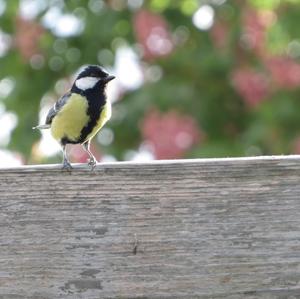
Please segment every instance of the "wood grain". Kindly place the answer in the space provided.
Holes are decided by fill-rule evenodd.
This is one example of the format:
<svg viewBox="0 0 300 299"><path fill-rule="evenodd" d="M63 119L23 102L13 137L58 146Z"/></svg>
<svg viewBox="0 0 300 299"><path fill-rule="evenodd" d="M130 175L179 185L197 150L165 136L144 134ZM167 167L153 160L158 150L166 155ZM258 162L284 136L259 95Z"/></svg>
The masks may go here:
<svg viewBox="0 0 300 299"><path fill-rule="evenodd" d="M280 157L162 161L142 164L134 163L100 164L92 172L85 166L76 166L71 173L61 170L58 165L0 169L0 298L16 299L25 298L31 299L82 298L86 299L117 298L153 299L158 298L224 298L228 299L281 298L300 298L300 156Z"/></svg>

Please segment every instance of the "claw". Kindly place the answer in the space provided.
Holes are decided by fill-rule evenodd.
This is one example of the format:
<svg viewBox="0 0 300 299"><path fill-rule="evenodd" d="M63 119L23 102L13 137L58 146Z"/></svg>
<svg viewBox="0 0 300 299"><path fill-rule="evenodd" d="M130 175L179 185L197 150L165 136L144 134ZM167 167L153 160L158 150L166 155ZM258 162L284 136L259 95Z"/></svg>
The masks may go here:
<svg viewBox="0 0 300 299"><path fill-rule="evenodd" d="M64 160L63 163L62 169L64 170L71 171L72 167L69 161L68 160Z"/></svg>
<svg viewBox="0 0 300 299"><path fill-rule="evenodd" d="M83 148L87 153L89 155L88 164L90 167L91 165L91 170L95 170L94 169L97 163L97 161L93 155L89 148L90 146L90 141L86 142L82 144Z"/></svg>
<svg viewBox="0 0 300 299"><path fill-rule="evenodd" d="M96 159L92 156L91 156L88 161L88 165L91 166L91 170L95 170L94 169L97 163Z"/></svg>
<svg viewBox="0 0 300 299"><path fill-rule="evenodd" d="M70 172L72 168L72 167L67 157L66 146L67 145L63 145L62 147L63 151L63 164L62 169L65 170L69 171Z"/></svg>

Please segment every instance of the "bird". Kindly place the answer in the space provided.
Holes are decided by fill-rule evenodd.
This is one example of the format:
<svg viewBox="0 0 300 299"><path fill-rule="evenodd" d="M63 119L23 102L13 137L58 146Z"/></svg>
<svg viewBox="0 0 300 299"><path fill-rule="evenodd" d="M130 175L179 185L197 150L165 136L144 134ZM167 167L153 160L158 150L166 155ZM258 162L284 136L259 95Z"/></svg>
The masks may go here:
<svg viewBox="0 0 300 299"><path fill-rule="evenodd" d="M108 74L103 67L96 65L87 65L76 77L69 91L57 100L51 109L49 110L44 124L33 127L33 129L50 129L52 137L59 142L62 148L63 156L63 163L62 168L69 170L73 168L68 159L66 149L67 144L81 144L83 148L89 156L88 164L94 169L97 161L90 149L90 144L92 139L111 117L111 102L107 99L106 90L107 84L116 77Z"/></svg>

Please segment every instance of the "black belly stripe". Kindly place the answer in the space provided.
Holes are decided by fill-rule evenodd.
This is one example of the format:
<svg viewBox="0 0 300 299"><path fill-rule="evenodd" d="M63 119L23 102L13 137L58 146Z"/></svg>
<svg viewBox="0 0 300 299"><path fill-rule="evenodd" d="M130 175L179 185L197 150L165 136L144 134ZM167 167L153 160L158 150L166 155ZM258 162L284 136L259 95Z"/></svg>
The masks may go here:
<svg viewBox="0 0 300 299"><path fill-rule="evenodd" d="M87 125L83 128L81 132L79 142L77 143L82 143L86 141L87 136L91 133L95 126L96 126L101 114L102 110L103 110L103 106L101 107L96 107L92 105L90 106L89 104L88 110L88 114L90 117L90 119Z"/></svg>

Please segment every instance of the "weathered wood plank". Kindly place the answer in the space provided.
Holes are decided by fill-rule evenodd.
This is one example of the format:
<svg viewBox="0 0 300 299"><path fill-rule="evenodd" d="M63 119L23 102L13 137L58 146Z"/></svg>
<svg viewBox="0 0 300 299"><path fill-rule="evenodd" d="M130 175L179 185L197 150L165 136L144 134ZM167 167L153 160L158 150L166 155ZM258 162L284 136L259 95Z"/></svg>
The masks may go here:
<svg viewBox="0 0 300 299"><path fill-rule="evenodd" d="M70 173L62 171L56 166L26 167L0 170L0 298L28 298L32 299L81 298L89 299L110 298L247 298L300 298L300 158L296 156L237 159L215 159L156 162L144 164L120 163L98 165L93 172L79 165Z"/></svg>

